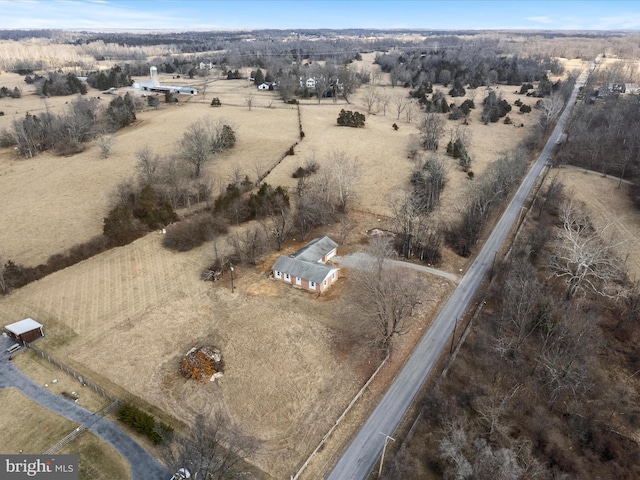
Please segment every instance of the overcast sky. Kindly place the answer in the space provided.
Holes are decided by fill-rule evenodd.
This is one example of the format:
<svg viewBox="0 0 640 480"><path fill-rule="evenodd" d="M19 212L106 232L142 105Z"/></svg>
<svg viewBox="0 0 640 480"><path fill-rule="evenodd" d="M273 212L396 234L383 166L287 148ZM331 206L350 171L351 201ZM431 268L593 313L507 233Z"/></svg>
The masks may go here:
<svg viewBox="0 0 640 480"><path fill-rule="evenodd" d="M488 1L478 0L400 0L396 1L368 0L186 0L182 1L152 0L0 0L0 29L52 28L57 29L156 29L186 30L195 29L241 29L364 28L469 29L538 29L623 30L640 29L640 2L636 0L617 1L515 0Z"/></svg>

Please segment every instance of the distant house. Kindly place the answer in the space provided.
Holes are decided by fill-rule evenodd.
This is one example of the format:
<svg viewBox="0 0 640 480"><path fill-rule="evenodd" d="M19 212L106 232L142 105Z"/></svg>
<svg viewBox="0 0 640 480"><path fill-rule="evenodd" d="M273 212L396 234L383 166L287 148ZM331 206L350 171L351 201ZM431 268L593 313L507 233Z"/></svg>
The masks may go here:
<svg viewBox="0 0 640 480"><path fill-rule="evenodd" d="M312 77L310 77L305 80L304 81L302 77L301 76L299 80L300 84L300 88L307 88L312 89L316 88L316 79Z"/></svg>
<svg viewBox="0 0 640 480"><path fill-rule="evenodd" d="M292 285L309 291L321 293L337 281L339 274L339 268L325 264L337 253L337 243L325 236L311 241L291 256L280 256L272 268L273 278Z"/></svg>
<svg viewBox="0 0 640 480"><path fill-rule="evenodd" d="M260 90L268 90L270 89L270 85L267 83L262 83L256 87Z"/></svg>
<svg viewBox="0 0 640 480"><path fill-rule="evenodd" d="M44 334L42 328L44 326L31 318L25 319L5 326L4 329L8 334L9 337L15 340L19 340L25 343L29 343L45 335Z"/></svg>

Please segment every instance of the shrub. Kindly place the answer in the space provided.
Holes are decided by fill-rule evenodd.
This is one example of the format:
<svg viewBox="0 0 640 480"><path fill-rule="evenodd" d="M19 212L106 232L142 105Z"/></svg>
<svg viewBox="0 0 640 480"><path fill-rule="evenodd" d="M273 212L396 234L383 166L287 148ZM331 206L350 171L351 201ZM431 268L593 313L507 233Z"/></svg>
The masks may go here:
<svg viewBox="0 0 640 480"><path fill-rule="evenodd" d="M49 74L48 78L40 81L37 86L36 91L39 94L43 96L64 96L76 93L87 94L87 86L82 82L72 73L65 75L55 72Z"/></svg>
<svg viewBox="0 0 640 480"><path fill-rule="evenodd" d="M221 102L219 98L220 97L214 97L211 102L211 106L217 107L221 106Z"/></svg>
<svg viewBox="0 0 640 480"><path fill-rule="evenodd" d="M110 211L103 221L103 234L108 239L110 244L114 246L118 246L127 244L140 237L144 233L142 228L135 222L130 208L124 205L119 204Z"/></svg>
<svg viewBox="0 0 640 480"><path fill-rule="evenodd" d="M148 106L156 109L159 107L160 101L158 96L154 95L151 95L147 97L147 100Z"/></svg>
<svg viewBox="0 0 640 480"><path fill-rule="evenodd" d="M151 230L157 229L178 220L177 215L169 203L161 200L152 186L145 186L140 192L133 208L133 215L143 223Z"/></svg>
<svg viewBox="0 0 640 480"><path fill-rule="evenodd" d="M454 81L452 89L449 91L449 95L453 97L458 97L463 96L467 93L466 92L460 80L456 79Z"/></svg>
<svg viewBox="0 0 640 480"><path fill-rule="evenodd" d="M392 126L392 127L396 132L399 128L399 127L395 122Z"/></svg>
<svg viewBox="0 0 640 480"><path fill-rule="evenodd" d="M521 94L526 94L528 91L529 90L534 88L534 86L530 83L524 83L521 87L520 91L518 92Z"/></svg>
<svg viewBox="0 0 640 480"><path fill-rule="evenodd" d="M128 126L136 120L135 109L135 105L132 98L128 92L124 97L118 96L111 101L106 112L107 118L112 127L116 129L122 128Z"/></svg>
<svg viewBox="0 0 640 480"><path fill-rule="evenodd" d="M453 105L449 114L448 118L451 120L457 120L466 116L467 114L460 108L454 105Z"/></svg>
<svg viewBox="0 0 640 480"><path fill-rule="evenodd" d="M232 148L236 142L236 137L235 132L231 126L227 124L223 124L221 128L216 130L217 134L212 143L212 150L216 152Z"/></svg>
<svg viewBox="0 0 640 480"><path fill-rule="evenodd" d="M356 128L360 127L364 127L365 123L365 115L358 112L350 111L346 111L342 109L339 114L337 121L338 125L343 126L355 127Z"/></svg>
<svg viewBox="0 0 640 480"><path fill-rule="evenodd" d="M165 248L177 251L188 251L201 245L207 241L211 240L217 234L223 234L227 233L227 224L223 220L215 218L210 213L203 213L197 215L190 219L175 224L168 228L162 243Z"/></svg>
<svg viewBox="0 0 640 480"><path fill-rule="evenodd" d="M5 129L4 129L0 131L0 147L5 148L14 146L17 144L17 140L14 134Z"/></svg>
<svg viewBox="0 0 640 480"><path fill-rule="evenodd" d="M128 403L123 403L118 409L117 415L118 419L131 428L138 432L143 434L149 438L153 444L157 445L161 443L163 439L163 435L169 435L173 433L173 428L166 424L155 420L153 416L142 411L136 407Z"/></svg>
<svg viewBox="0 0 640 480"><path fill-rule="evenodd" d="M316 162L312 162L303 167L301 166L296 169L292 175L292 177L297 179L306 177L312 174L317 172L319 166Z"/></svg>
<svg viewBox="0 0 640 480"><path fill-rule="evenodd" d="M530 113L532 110L531 106L524 104L520 107L520 110L518 110L522 113Z"/></svg>
<svg viewBox="0 0 640 480"><path fill-rule="evenodd" d="M1 286L0 294L7 293L13 289L21 287L31 282L39 279L49 274L68 267L104 251L109 248L107 239L103 236L100 236L83 243L75 245L64 254L57 254L50 256L45 264L41 264L36 267L26 267L16 264L9 260L4 266L0 266L0 272L3 276L4 282Z"/></svg>
<svg viewBox="0 0 640 480"><path fill-rule="evenodd" d="M426 112L431 113L447 113L450 111L450 107L445 96L442 92L438 91L434 93L431 101L427 100L423 102L422 101L419 103L424 103Z"/></svg>

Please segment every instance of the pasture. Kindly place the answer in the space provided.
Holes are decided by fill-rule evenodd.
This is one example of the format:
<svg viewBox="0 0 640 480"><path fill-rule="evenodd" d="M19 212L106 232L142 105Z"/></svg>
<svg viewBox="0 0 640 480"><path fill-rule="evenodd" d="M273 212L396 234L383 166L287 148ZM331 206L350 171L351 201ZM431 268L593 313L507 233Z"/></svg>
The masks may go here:
<svg viewBox="0 0 640 480"><path fill-rule="evenodd" d="M213 285L200 280L200 272L214 257L211 243L182 254L163 249L160 234L151 233L129 245L116 248L26 286L0 299L0 321L7 323L30 315L44 324L48 337L38 346L117 395L135 396L181 421L190 422L196 414L222 412L246 434L258 438L262 447L249 460L274 479L294 473L378 365L374 353L350 338L349 296L357 286L347 269L328 294L320 298L268 279L269 269L278 254L268 256L258 267L239 267L235 293L231 293L227 278ZM245 80L211 79L205 92L174 105L161 104L159 109L140 112L134 125L117 132L111 157L99 159L97 147L91 145L82 153L69 157L56 157L47 153L31 159L17 159L11 150L0 151L0 199L4 207L0 222L0 252L4 257L30 266L45 261L47 257L100 234L115 186L134 175L137 150L148 144L156 154L169 154L190 123L205 115L228 120L237 132L237 145L205 168L219 188L224 188L236 168L253 180L299 139L297 107L283 104L273 92L260 92ZM355 186L354 227L343 250L358 250L367 229L384 226L391 209L389 199L395 190L406 187L413 164L407 157L408 145L418 133L418 106L411 123L394 115L391 108L368 115L365 129L338 128L335 121L341 108L367 112L361 92L356 92L350 102L309 99L300 102L304 139L264 181L294 189L293 170L314 158L322 168L329 153L338 149L360 159L361 175ZM515 111L510 114L514 124L484 124L479 120L485 88L467 92L477 103L467 125L447 119L447 133L438 152L449 165L448 182L436 220L451 220L470 180L453 159L443 155L451 127L465 130L471 141L472 169L477 176L504 151L515 146L526 134L536 117ZM221 349L227 367L221 381L204 385L180 378L176 369L183 354L192 347L210 343ZM390 365L381 376L381 382L388 381L453 286L439 279L425 276L421 279L430 298L419 313L412 335L403 338ZM43 107L41 99L27 95L11 104L17 118ZM468 263L445 249L443 269L456 273ZM376 88L391 95L407 95L407 89L391 88L384 74ZM341 443L358 424L350 419L338 433ZM498 87L510 104L518 97L514 87ZM360 418L375 400L368 395L352 419ZM332 225L317 234L338 235L338 225ZM290 253L303 244L297 238L284 247ZM222 108L210 108L211 98L220 97ZM246 104L247 94L254 96L251 111ZM372 66L372 55L357 63ZM8 125L12 116L4 115L1 126ZM226 249L226 242L220 237L217 248ZM371 391L382 392L382 385L376 384ZM464 98L449 99L459 105ZM65 108L57 98L55 108Z"/></svg>

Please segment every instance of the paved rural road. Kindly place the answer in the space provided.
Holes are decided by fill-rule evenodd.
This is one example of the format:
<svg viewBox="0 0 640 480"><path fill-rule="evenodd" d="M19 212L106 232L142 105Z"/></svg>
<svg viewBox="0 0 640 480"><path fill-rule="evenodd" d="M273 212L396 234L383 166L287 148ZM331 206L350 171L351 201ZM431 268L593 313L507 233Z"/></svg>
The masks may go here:
<svg viewBox="0 0 640 480"><path fill-rule="evenodd" d="M110 421L85 409L78 405L41 387L19 371L6 355L6 348L13 343L4 337L0 337L0 388L15 387L32 400L53 412L82 425L115 448L129 463L131 467L132 480L168 480L172 475L160 463L131 438Z"/></svg>
<svg viewBox="0 0 640 480"><path fill-rule="evenodd" d="M526 198L535 182L543 170L557 140L563 131L563 127L571 109L575 103L579 87L583 85L588 72L584 72L578 81L566 107L542 152L530 170L478 255L421 340L374 410L349 445L328 476L327 480L365 480L380 457L387 435L392 435L443 351L447 346L456 322L464 313L475 294L482 280L492 264L495 254L499 250L512 226L519 214Z"/></svg>
<svg viewBox="0 0 640 480"><path fill-rule="evenodd" d="M332 258L332 261L337 264L361 270L367 268L371 263L375 261L375 257L363 252L356 252L345 256L336 256ZM393 265L403 268L408 268L441 277L451 281L457 284L460 280L459 276L454 274L433 268L408 262L396 260L384 260Z"/></svg>

